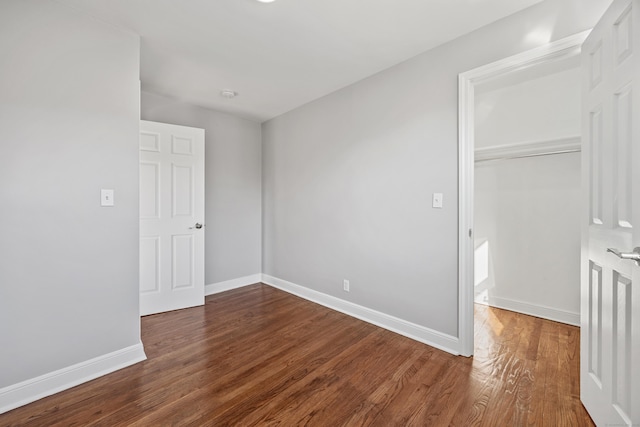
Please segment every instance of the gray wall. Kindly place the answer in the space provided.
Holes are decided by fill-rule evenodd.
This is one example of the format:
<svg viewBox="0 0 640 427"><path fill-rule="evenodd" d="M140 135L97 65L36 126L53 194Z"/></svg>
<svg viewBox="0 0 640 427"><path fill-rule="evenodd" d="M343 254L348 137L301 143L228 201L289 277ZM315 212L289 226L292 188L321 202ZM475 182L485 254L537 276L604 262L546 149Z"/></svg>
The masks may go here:
<svg viewBox="0 0 640 427"><path fill-rule="evenodd" d="M205 129L205 185L206 199L205 214L206 218L205 279L207 285L261 273L261 127L259 123L214 111L179 102L156 94L143 92L141 100L141 119L201 128Z"/></svg>
<svg viewBox="0 0 640 427"><path fill-rule="evenodd" d="M458 279L457 274L457 143L458 73L525 51L551 40L559 39L589 28L595 23L610 2L595 0L548 0L290 112L263 124L263 273L383 312L450 335L457 336ZM431 209L432 192L444 192L444 209ZM351 293L342 292L342 278L351 280Z"/></svg>
<svg viewBox="0 0 640 427"><path fill-rule="evenodd" d="M137 344L140 338L138 302L138 199L139 37L79 14L55 2L40 0L3 0L0 6L0 227L0 388ZM115 189L115 207L100 208L100 188Z"/></svg>

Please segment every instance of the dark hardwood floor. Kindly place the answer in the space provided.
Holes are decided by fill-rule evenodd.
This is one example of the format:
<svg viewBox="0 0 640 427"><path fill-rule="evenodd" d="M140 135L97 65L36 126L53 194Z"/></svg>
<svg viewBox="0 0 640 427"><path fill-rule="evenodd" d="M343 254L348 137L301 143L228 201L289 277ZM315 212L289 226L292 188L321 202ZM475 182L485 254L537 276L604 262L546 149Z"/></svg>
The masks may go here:
<svg viewBox="0 0 640 427"><path fill-rule="evenodd" d="M142 337L148 360L1 415L0 425L58 426L117 425L150 426L173 425L213 426L298 425L329 426L591 426L592 422L579 401L579 328L484 306L476 306L476 353L474 358L457 357L272 288L259 284L207 297L205 306L142 318Z"/></svg>

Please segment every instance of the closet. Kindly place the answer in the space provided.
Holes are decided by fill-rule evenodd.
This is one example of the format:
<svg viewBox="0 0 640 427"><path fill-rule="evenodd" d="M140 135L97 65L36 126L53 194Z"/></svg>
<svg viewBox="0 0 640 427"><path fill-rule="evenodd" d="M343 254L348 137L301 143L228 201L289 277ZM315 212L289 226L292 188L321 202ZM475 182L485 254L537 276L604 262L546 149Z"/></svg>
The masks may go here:
<svg viewBox="0 0 640 427"><path fill-rule="evenodd" d="M475 260L475 302L481 303L572 324L579 324L580 298L580 219L581 190L580 155L580 77L579 58L575 57L518 71L477 86L475 96L475 190L474 194Z"/></svg>

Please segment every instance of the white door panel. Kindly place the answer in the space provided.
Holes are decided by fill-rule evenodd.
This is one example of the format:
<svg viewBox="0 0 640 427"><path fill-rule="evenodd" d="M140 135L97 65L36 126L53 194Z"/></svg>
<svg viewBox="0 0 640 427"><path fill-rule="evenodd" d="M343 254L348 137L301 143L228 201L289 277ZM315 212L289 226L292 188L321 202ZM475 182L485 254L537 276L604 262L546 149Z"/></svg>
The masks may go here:
<svg viewBox="0 0 640 427"><path fill-rule="evenodd" d="M143 315L195 306L204 304L204 229L196 228L196 224L204 224L204 130L141 120L140 141L140 310Z"/></svg>
<svg viewBox="0 0 640 427"><path fill-rule="evenodd" d="M640 54L634 51L640 42L640 0L615 0L583 45L583 150L584 186L587 193L582 248L581 364L581 399L597 425L640 425L640 268L632 260L624 260L607 250L611 248L628 253L640 245L640 194L634 183L640 180L640 90L633 87L640 82Z"/></svg>

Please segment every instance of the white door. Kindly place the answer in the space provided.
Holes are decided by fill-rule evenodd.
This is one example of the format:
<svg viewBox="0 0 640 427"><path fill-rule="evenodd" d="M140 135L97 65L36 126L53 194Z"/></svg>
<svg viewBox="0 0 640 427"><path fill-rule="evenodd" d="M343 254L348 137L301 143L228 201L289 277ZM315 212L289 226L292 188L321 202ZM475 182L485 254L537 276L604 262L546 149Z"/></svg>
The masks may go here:
<svg viewBox="0 0 640 427"><path fill-rule="evenodd" d="M145 121L140 121L140 314L144 315L195 306L204 305L204 130L181 126Z"/></svg>
<svg viewBox="0 0 640 427"><path fill-rule="evenodd" d="M581 314L581 399L597 425L640 425L640 268L634 261L618 257L632 258L640 244L640 52L633 52L640 48L640 0L615 0L583 45L583 160L584 186L588 194L584 221L582 245Z"/></svg>

